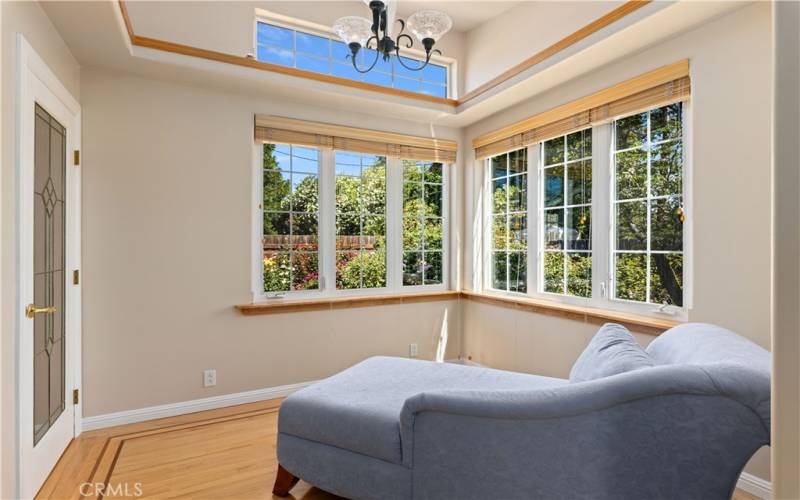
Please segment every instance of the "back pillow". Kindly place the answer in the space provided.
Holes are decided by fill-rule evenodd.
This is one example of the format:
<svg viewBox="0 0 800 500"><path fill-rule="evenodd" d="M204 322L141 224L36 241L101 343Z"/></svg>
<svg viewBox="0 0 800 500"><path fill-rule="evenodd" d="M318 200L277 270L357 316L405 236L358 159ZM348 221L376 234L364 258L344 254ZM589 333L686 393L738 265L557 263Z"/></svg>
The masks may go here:
<svg viewBox="0 0 800 500"><path fill-rule="evenodd" d="M643 368L652 367L655 363L645 350L640 347L633 336L623 325L608 323L600 328L573 366L569 375L570 382L583 382Z"/></svg>

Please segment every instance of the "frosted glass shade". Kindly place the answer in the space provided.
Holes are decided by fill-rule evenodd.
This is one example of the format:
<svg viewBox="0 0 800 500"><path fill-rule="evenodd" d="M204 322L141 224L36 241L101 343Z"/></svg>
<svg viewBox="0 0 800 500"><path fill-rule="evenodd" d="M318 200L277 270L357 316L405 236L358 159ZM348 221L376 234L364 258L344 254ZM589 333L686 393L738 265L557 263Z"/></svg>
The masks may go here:
<svg viewBox="0 0 800 500"><path fill-rule="evenodd" d="M337 19L333 25L333 29L346 44L357 43L363 47L365 46L367 41L373 34L371 30L372 22L362 17L356 16L347 16Z"/></svg>
<svg viewBox="0 0 800 500"><path fill-rule="evenodd" d="M437 41L452 28L452 22L449 16L441 11L431 10L421 10L411 15L408 19L406 25L409 30L416 36L419 41L430 39Z"/></svg>

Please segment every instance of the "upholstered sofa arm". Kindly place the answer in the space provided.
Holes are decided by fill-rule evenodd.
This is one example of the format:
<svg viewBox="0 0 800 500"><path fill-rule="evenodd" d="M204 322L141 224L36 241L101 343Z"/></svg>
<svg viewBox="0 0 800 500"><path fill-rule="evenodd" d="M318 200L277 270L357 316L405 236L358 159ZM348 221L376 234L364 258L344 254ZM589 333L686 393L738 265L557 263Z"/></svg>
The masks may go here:
<svg viewBox="0 0 800 500"><path fill-rule="evenodd" d="M670 488L670 480L686 485L679 475L660 472L664 484L655 484L645 476L654 473L653 467L671 467L675 464L659 464L661 456L674 456L673 447L683 449L687 467L702 475L703 471L721 471L719 461L725 462L732 477L706 478L701 495L723 490L757 448L769 442L769 428L758 411L759 402L747 400L748 388L732 391L717 385L705 366L675 365L652 368L583 383L528 391L441 391L421 393L406 400L400 419L403 464L414 469L415 491L447 493L458 498L478 498L485 495L515 498L516 494L497 485L485 490L485 478L523 475L528 480L528 498L603 498L602 492L593 495L579 488L600 488L612 476L615 486L608 493L618 492L620 483L646 497L677 497L651 488ZM738 441L733 447L729 441L735 436ZM705 467L706 462L714 462L714 467Z"/></svg>

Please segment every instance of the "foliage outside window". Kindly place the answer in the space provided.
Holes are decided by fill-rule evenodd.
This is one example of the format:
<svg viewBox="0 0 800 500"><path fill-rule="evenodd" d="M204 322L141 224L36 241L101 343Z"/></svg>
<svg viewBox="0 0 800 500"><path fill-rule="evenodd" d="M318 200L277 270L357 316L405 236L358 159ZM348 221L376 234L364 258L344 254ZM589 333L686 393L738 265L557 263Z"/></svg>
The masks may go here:
<svg viewBox="0 0 800 500"><path fill-rule="evenodd" d="M682 103L677 103L620 119L614 122L613 169L614 177L613 216L614 232L613 255L614 297L622 300L683 306L683 170Z"/></svg>
<svg viewBox="0 0 800 500"><path fill-rule="evenodd" d="M336 151L336 285L337 289L380 288L386 286L386 157Z"/></svg>
<svg viewBox="0 0 800 500"><path fill-rule="evenodd" d="M526 293L527 289L527 188L528 184L527 173L527 149L523 149L494 157L489 160L489 187L488 191L491 195L491 287L498 290Z"/></svg>
<svg viewBox="0 0 800 500"><path fill-rule="evenodd" d="M539 212L542 219L542 233L541 237L543 252L541 262L543 281L542 288L545 292L591 298L592 286L591 220L592 162L592 128L583 130L545 141L541 149L543 186Z"/></svg>
<svg viewBox="0 0 800 500"><path fill-rule="evenodd" d="M446 98L448 85L448 70L446 66L430 63L422 71L412 71L405 68L395 60L397 56L393 56L386 62L380 56L373 70L363 74L356 71L348 58L351 54L350 49L344 43L330 38L263 22L257 22L257 59L261 61L323 74L330 75L423 94ZM377 53L371 49L360 50L357 57L360 67L371 64ZM402 62L411 67L418 66L420 62L404 57Z"/></svg>
<svg viewBox="0 0 800 500"><path fill-rule="evenodd" d="M441 284L443 279L442 265L443 219L443 167L441 163L403 160L403 286Z"/></svg>
<svg viewBox="0 0 800 500"><path fill-rule="evenodd" d="M296 290L311 290L319 288L318 230L319 150L294 146L265 144L263 159L263 258L264 292L274 292Z"/></svg>

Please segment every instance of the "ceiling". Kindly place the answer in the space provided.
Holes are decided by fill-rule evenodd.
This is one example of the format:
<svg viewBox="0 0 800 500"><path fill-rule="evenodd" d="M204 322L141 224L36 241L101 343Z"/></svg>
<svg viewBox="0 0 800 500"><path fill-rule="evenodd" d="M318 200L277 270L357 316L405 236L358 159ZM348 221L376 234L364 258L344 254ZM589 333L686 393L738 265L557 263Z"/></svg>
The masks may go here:
<svg viewBox="0 0 800 500"><path fill-rule="evenodd" d="M475 0L397 0L397 12L399 17L405 19L418 10L427 9L439 10L448 14L453 21L453 30L459 32L468 31L523 2L521 1ZM286 13L298 18L315 22L320 24L329 25L339 17L346 15L360 15L368 18L369 12L363 0L274 0L258 2L259 6L271 11Z"/></svg>
<svg viewBox="0 0 800 500"><path fill-rule="evenodd" d="M453 21L453 30L462 32L471 30L477 26L523 2L519 1L479 1L445 0L428 1L424 0L399 0L397 8L399 16L404 19L416 11L424 9L431 9L443 11L449 15Z"/></svg>
<svg viewBox="0 0 800 500"><path fill-rule="evenodd" d="M584 40L533 66L478 98L456 108L406 98L375 93L329 83L316 82L271 72L140 47L130 47L116 0L100 2L94 1L71 2L65 1L42 2L43 7L76 58L84 68L99 67L152 79L204 86L241 94L264 96L285 101L385 116L416 122L456 127L467 126L600 66L649 46L742 4L735 2L654 2L621 20L614 27ZM238 9L249 19L254 2L181 2L177 10L183 11L187 5L217 5L226 18L215 17L213 25L239 22L232 13ZM195 24L183 22L181 28L188 34L199 31ZM241 29L245 44L251 35ZM153 5L153 2L131 2L140 5ZM180 2L158 2L175 5ZM134 19L137 33L141 30ZM256 2L261 6L270 2Z"/></svg>

